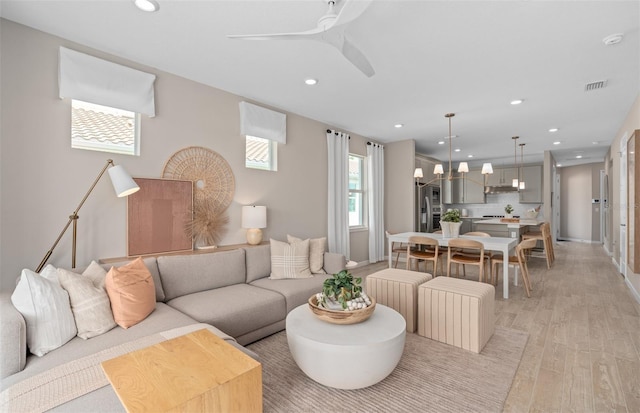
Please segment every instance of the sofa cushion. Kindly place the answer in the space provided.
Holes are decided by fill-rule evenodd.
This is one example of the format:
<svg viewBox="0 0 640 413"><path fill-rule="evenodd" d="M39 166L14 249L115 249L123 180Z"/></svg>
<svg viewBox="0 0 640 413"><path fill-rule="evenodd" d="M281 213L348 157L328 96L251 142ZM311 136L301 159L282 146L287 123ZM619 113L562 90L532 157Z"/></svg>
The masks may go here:
<svg viewBox="0 0 640 413"><path fill-rule="evenodd" d="M310 239L309 248L309 257L310 271L314 274L323 274L327 272L323 269L324 261L324 254L326 250L327 246L327 237L321 237L323 238ZM302 239L289 235L287 235L287 239L289 243L298 242L302 241Z"/></svg>
<svg viewBox="0 0 640 413"><path fill-rule="evenodd" d="M164 292L167 300L193 293L238 284L245 283L246 278L245 263L245 249L236 249L236 250L190 255L162 256L157 259L160 276L162 280Z"/></svg>
<svg viewBox="0 0 640 413"><path fill-rule="evenodd" d="M77 334L80 338L87 339L105 333L116 326L111 309L110 301L105 288L106 271L94 261L82 275L58 267L58 277L61 285L68 293L77 329Z"/></svg>
<svg viewBox="0 0 640 413"><path fill-rule="evenodd" d="M287 313L285 299L281 294L243 283L195 293L179 297L167 302L167 304L188 315L198 321L213 325L231 336L236 337L284 319Z"/></svg>
<svg viewBox="0 0 640 413"><path fill-rule="evenodd" d="M249 283L261 278L268 277L271 271L271 254L270 245L266 244L248 248L245 248L246 264L246 282Z"/></svg>
<svg viewBox="0 0 640 413"><path fill-rule="evenodd" d="M317 274L313 277L296 279L284 279L276 280L268 278L259 279L251 283L251 285L279 293L285 297L287 308L287 313L298 306L306 303L311 296L316 293L321 292L324 280L333 276L325 274Z"/></svg>
<svg viewBox="0 0 640 413"><path fill-rule="evenodd" d="M271 273L270 278L274 279L293 278L302 278L313 277L309 268L309 239L291 244L272 239L270 240L271 250Z"/></svg>
<svg viewBox="0 0 640 413"><path fill-rule="evenodd" d="M130 263L118 268L112 267L109 271L106 277L105 283L111 304L114 319L117 324L126 329L138 323L146 318L155 308L155 290L152 277L141 258L138 258Z"/></svg>
<svg viewBox="0 0 640 413"><path fill-rule="evenodd" d="M27 330L26 338L30 352L38 356L42 356L66 343L76 335L77 331L70 305L68 293L61 287L58 280L56 268L48 264L39 274L27 269L23 269L18 283L11 297L12 303L25 319Z"/></svg>
<svg viewBox="0 0 640 413"><path fill-rule="evenodd" d="M161 279L159 274L157 261L155 257L146 257L148 258L143 258L143 262L151 274L153 279L155 289L156 297L156 301L163 302L165 301L165 295L162 284ZM112 266L119 267L127 264L133 260L124 260L118 262L107 264L102 264L101 267L108 271Z"/></svg>

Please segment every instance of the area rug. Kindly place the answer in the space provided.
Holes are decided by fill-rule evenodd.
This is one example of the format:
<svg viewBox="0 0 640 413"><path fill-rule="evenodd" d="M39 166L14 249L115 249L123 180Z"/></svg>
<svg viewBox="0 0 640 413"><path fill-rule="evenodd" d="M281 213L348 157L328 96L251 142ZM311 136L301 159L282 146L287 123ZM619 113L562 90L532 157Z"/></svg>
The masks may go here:
<svg viewBox="0 0 640 413"><path fill-rule="evenodd" d="M310 379L298 367L289 352L285 331L275 334L248 346L259 355L263 368L264 412L469 412L501 412L528 339L528 333L496 326L496 331L481 353L477 354L421 337L415 334L407 333L404 353L397 368L383 381L367 388L355 390L342 390L326 387ZM335 368L336 374L349 374L349 369L357 366L337 366Z"/></svg>

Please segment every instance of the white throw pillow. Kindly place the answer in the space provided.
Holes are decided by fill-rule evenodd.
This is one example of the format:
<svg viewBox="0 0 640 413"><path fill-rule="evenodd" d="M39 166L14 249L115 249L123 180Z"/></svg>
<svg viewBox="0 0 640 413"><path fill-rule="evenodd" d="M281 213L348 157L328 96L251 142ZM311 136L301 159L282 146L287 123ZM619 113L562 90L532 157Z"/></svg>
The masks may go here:
<svg viewBox="0 0 640 413"><path fill-rule="evenodd" d="M39 274L27 269L23 270L16 288L11 297L12 303L23 316L27 326L27 344L31 353L41 356L63 345L74 337L77 332L73 314L71 310L68 293L59 285L56 268L48 264Z"/></svg>
<svg viewBox="0 0 640 413"><path fill-rule="evenodd" d="M110 301L105 286L106 271L93 261L82 275L64 269L58 268L58 277L61 285L68 293L77 329L77 335L81 338L86 339L100 335L110 330L116 326L111 309Z"/></svg>
<svg viewBox="0 0 640 413"><path fill-rule="evenodd" d="M270 279L277 279L308 278L313 276L309 268L309 240L293 243L282 242L270 239L271 251L271 272Z"/></svg>
<svg viewBox="0 0 640 413"><path fill-rule="evenodd" d="M324 238L310 239L309 250L309 257L310 271L314 274L326 274L326 272L323 268L324 262L324 254L326 250L327 238L323 237ZM302 239L289 235L287 235L287 239L289 243L299 242L303 240Z"/></svg>

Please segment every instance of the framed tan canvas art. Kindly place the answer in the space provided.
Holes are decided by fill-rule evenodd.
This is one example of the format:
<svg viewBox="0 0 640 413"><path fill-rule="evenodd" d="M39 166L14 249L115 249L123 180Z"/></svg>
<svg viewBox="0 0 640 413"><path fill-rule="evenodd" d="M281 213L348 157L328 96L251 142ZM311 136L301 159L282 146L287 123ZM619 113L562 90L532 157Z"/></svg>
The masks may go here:
<svg viewBox="0 0 640 413"><path fill-rule="evenodd" d="M186 228L193 219L193 182L188 180L155 179L147 178L133 178L141 189L127 198L127 235L128 255L133 256L181 251L188 251L193 249L192 236L187 232Z"/></svg>

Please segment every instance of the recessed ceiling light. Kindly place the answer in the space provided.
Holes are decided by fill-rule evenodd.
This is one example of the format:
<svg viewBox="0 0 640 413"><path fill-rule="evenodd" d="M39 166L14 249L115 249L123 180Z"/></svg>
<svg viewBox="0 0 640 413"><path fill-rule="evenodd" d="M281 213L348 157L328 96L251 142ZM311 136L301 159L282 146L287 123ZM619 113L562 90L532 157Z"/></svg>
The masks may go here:
<svg viewBox="0 0 640 413"><path fill-rule="evenodd" d="M154 12L159 10L159 4L154 0L134 0L134 4L141 10L147 12Z"/></svg>
<svg viewBox="0 0 640 413"><path fill-rule="evenodd" d="M552 133L557 132L558 130L558 128L550 128L548 131Z"/></svg>
<svg viewBox="0 0 640 413"><path fill-rule="evenodd" d="M582 155L576 155L576 159L581 159L582 157Z"/></svg>
<svg viewBox="0 0 640 413"><path fill-rule="evenodd" d="M608 46L616 44L621 42L623 38L623 34L621 33L615 33L617 34L612 34L603 38L603 43Z"/></svg>
<svg viewBox="0 0 640 413"><path fill-rule="evenodd" d="M556 164L557 167L561 167L563 165L559 163Z"/></svg>
<svg viewBox="0 0 640 413"><path fill-rule="evenodd" d="M512 105L518 105L524 102L523 101L522 99L515 99L517 100L513 100L509 103Z"/></svg>
<svg viewBox="0 0 640 413"><path fill-rule="evenodd" d="M451 135L452 140L453 138L457 138L459 136L455 135ZM443 139L449 139L449 136L445 136Z"/></svg>
<svg viewBox="0 0 640 413"><path fill-rule="evenodd" d="M592 144L594 145L598 145L599 143L599 141L593 141Z"/></svg>
<svg viewBox="0 0 640 413"><path fill-rule="evenodd" d="M441 145L445 144L445 142L443 141L439 141L438 144Z"/></svg>
<svg viewBox="0 0 640 413"><path fill-rule="evenodd" d="M559 145L562 143L560 141L557 141L553 142L553 145Z"/></svg>
<svg viewBox="0 0 640 413"><path fill-rule="evenodd" d="M458 148L457 148L453 150L456 152L460 152L462 150Z"/></svg>
<svg viewBox="0 0 640 413"><path fill-rule="evenodd" d="M310 78L303 81L308 85L316 85L318 83L317 79Z"/></svg>
<svg viewBox="0 0 640 413"><path fill-rule="evenodd" d="M402 128L404 125L400 123L396 124L393 126L396 128Z"/></svg>
<svg viewBox="0 0 640 413"><path fill-rule="evenodd" d="M470 154L466 157L471 158L473 158L473 156L474 155Z"/></svg>

